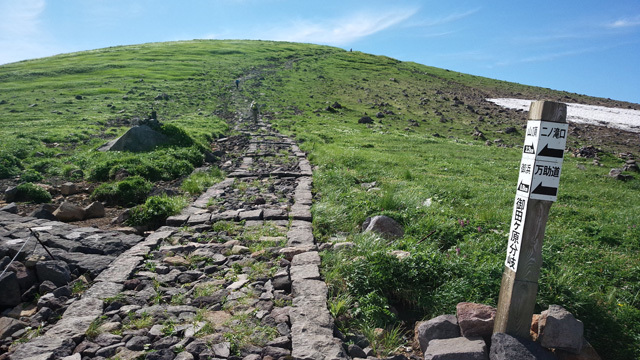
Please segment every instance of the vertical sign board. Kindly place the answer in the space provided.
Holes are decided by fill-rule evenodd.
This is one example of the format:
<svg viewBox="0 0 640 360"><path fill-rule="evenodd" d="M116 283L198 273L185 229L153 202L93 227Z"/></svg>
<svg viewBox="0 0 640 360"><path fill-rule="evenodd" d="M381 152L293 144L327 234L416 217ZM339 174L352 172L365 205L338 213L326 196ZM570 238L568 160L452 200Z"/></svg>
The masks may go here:
<svg viewBox="0 0 640 360"><path fill-rule="evenodd" d="M527 124L526 135L523 148L516 193L510 229L505 266L517 272L521 242L526 216L527 204L530 199L552 201L556 200L567 134L568 124L537 120L529 120Z"/></svg>

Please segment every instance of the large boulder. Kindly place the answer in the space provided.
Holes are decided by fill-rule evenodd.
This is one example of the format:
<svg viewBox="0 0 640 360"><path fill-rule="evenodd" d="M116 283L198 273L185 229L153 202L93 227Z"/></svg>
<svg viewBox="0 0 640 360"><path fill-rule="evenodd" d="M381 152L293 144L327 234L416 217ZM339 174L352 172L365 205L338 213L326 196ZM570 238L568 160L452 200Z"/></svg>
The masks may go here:
<svg viewBox="0 0 640 360"><path fill-rule="evenodd" d="M80 221L84 219L85 215L85 211L80 207L69 202L65 201L54 211L53 215L60 221L67 222L76 221Z"/></svg>
<svg viewBox="0 0 640 360"><path fill-rule="evenodd" d="M542 346L549 348L564 350L572 353L579 354L583 347L583 335L584 327L582 322L578 320L569 312L559 305L550 305L549 309L543 312L539 320L539 339Z"/></svg>
<svg viewBox="0 0 640 360"><path fill-rule="evenodd" d="M10 213L17 214L19 209L18 208L17 204L12 202L12 203L9 204L0 208L0 211L4 211Z"/></svg>
<svg viewBox="0 0 640 360"><path fill-rule="evenodd" d="M359 124L372 124L374 121L371 117L367 116L362 116L358 121Z"/></svg>
<svg viewBox="0 0 640 360"><path fill-rule="evenodd" d="M161 133L154 130L150 127L146 125L141 125L133 127L120 137L107 143L99 148L98 151L121 151L140 152L152 150L158 146L168 144L170 141L169 137Z"/></svg>
<svg viewBox="0 0 640 360"><path fill-rule="evenodd" d="M419 343L421 351L424 353L428 346L429 342L435 339L444 339L460 337L461 336L456 315L442 315L429 320L416 323L414 334L416 342Z"/></svg>
<svg viewBox="0 0 640 360"><path fill-rule="evenodd" d="M21 321L12 318L6 317L0 317L0 339L6 339L10 337L14 333L27 327L27 324Z"/></svg>
<svg viewBox="0 0 640 360"><path fill-rule="evenodd" d="M97 201L92 203L83 209L85 214L85 219L96 218L101 218L105 216L106 215L106 211L102 203Z"/></svg>
<svg viewBox="0 0 640 360"><path fill-rule="evenodd" d="M11 272L7 272L0 277L0 289L3 289L0 292L0 307L12 307L18 305L21 301L21 296L19 284L18 280L15 273Z"/></svg>
<svg viewBox="0 0 640 360"><path fill-rule="evenodd" d="M55 205L51 204L42 204L33 210L29 215L30 217L34 217L35 218L55 221L59 220L53 215L53 213L56 209Z"/></svg>
<svg viewBox="0 0 640 360"><path fill-rule="evenodd" d="M14 272L18 281L21 292L25 292L37 282L36 276L32 269L29 269L23 264L21 262L15 261L7 268L9 272L10 271Z"/></svg>
<svg viewBox="0 0 640 360"><path fill-rule="evenodd" d="M489 340L493 334L494 320L496 313L496 309L490 306L475 303L463 302L456 305L458 323L463 337L482 337Z"/></svg>
<svg viewBox="0 0 640 360"><path fill-rule="evenodd" d="M72 195L82 192L82 189L80 188L75 184L71 182L66 182L60 186L60 190L61 194L65 196Z"/></svg>
<svg viewBox="0 0 640 360"><path fill-rule="evenodd" d="M370 217L366 219L362 226L363 232L375 232L388 239L398 238L404 236L404 231L401 225L399 224L393 219L387 216L381 215L378 216Z"/></svg>
<svg viewBox="0 0 640 360"><path fill-rule="evenodd" d="M527 339L518 338L502 333L495 333L491 339L490 360L554 360L555 358L552 352L545 349L537 343Z"/></svg>
<svg viewBox="0 0 640 360"><path fill-rule="evenodd" d="M36 269L37 275L41 282L48 280L52 282L57 286L62 286L66 285L70 282L71 278L71 273L68 266L64 261L58 260L49 260L47 261L41 261L36 264Z"/></svg>

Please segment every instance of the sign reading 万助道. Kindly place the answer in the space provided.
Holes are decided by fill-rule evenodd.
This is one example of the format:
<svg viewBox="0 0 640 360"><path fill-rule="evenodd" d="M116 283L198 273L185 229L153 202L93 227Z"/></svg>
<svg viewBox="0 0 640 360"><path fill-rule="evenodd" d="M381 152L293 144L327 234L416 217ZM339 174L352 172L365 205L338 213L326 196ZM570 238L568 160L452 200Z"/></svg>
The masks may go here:
<svg viewBox="0 0 640 360"><path fill-rule="evenodd" d="M505 265L514 271L517 270L520 248L527 208L527 202L531 199L552 201L556 200L567 134L568 124L536 120L529 120L527 124L526 135L523 148L514 206L513 210Z"/></svg>
<svg viewBox="0 0 640 360"><path fill-rule="evenodd" d="M547 101L536 101L531 103L521 161L518 171L518 179L508 239L507 252L494 324L493 333L505 333L513 336L525 338L530 335L531 320L536 304L536 297L541 268L543 263L542 252L545 229L551 207L557 196L563 157L568 133L566 121L566 104Z"/></svg>

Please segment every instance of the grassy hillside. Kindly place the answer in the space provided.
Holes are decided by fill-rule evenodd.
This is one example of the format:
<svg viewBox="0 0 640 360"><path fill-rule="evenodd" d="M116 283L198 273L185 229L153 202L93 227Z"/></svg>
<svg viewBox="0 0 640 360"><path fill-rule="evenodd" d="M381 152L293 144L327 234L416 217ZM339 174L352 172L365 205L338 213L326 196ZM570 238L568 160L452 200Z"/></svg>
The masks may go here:
<svg viewBox="0 0 640 360"><path fill-rule="evenodd" d="M324 254L324 273L332 292L331 308L343 332L371 332L376 326L402 330L397 325L452 312L459 301L475 301L495 305L502 272L526 114L499 108L483 99L490 97L518 97L630 107L638 105L503 82L363 53L306 44L247 41L191 41L108 48L0 66L0 172L4 186L39 175L46 181L77 180L109 183L120 166L151 181L178 179L199 163L197 157L214 137L233 132L226 123L257 100L263 114L280 131L294 136L315 166L314 230L318 241L352 241L357 245L348 252ZM640 359L640 185L637 174L625 183L606 176L610 169L625 164L615 152L637 151L638 135L592 127L571 126L569 146L595 145L601 147L600 166L594 166L591 159L565 157L558 201L552 207L546 233L537 310L543 310L550 304L562 304L585 323L585 336L605 359ZM164 123L184 129L195 140L186 146L133 155L96 153L96 147L124 132L138 118L147 118L153 110ZM405 225L405 237L391 242L360 234L359 227L367 216L387 214ZM387 253L393 249L412 253L402 261ZM388 343L378 345L381 351L394 348L391 335ZM164 166L179 160L186 165L177 169ZM374 120L372 124L357 123L365 114ZM241 79L240 89L235 89L234 79Z"/></svg>

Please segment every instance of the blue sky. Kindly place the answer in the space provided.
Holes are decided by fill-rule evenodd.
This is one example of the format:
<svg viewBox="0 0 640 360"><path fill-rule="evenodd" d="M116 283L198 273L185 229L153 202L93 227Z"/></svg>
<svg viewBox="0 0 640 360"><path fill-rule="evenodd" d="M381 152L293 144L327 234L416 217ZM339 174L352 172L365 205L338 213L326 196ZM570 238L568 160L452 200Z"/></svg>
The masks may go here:
<svg viewBox="0 0 640 360"><path fill-rule="evenodd" d="M597 1L581 0L516 2L512 1L417 1L405 0L389 1L369 0L365 1L251 0L0 0L0 64L63 53L120 45L195 39L254 39L291 41L331 45L497 79L640 103L640 0Z"/></svg>

